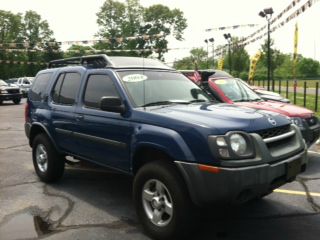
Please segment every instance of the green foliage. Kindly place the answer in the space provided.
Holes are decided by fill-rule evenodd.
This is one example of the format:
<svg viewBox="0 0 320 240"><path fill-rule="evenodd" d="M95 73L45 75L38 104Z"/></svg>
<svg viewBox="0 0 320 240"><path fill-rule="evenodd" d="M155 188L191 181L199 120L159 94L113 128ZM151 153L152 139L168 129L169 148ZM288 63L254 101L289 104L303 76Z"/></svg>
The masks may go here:
<svg viewBox="0 0 320 240"><path fill-rule="evenodd" d="M202 48L195 48L190 51L190 56L180 59L182 60L175 61L173 67L177 69L184 70L192 70L197 68L198 69L207 69L207 52ZM209 58L208 61L208 65L209 67L211 62L212 64L212 58Z"/></svg>
<svg viewBox="0 0 320 240"><path fill-rule="evenodd" d="M314 60L310 58L303 58L298 62L297 67L299 74L302 77L311 77L318 76L319 66L319 62Z"/></svg>
<svg viewBox="0 0 320 240"><path fill-rule="evenodd" d="M163 59L163 54L167 52L168 36L172 36L178 40L183 40L182 35L184 30L187 26L186 20L183 16L183 13L177 9L170 9L166 6L158 4L145 8L141 6L139 0L128 0L124 3L112 0L106 0L97 15L97 22L100 28L97 36L103 39L113 39L108 43L100 43L95 45L94 48L99 49L133 50L140 49L146 50L143 52L129 52L127 51L111 53L111 55L126 55L149 56L154 52L150 49L158 49L157 54L159 59ZM157 34L162 34L163 37L159 38L154 37L125 40L119 39L138 35L154 35Z"/></svg>
<svg viewBox="0 0 320 240"><path fill-rule="evenodd" d="M0 49L0 60L20 61L41 62L47 62L53 59L62 57L62 53L56 53L55 50L59 50L59 45L50 45L46 42L54 42L53 33L50 29L47 21L41 19L40 15L33 11L28 11L24 14L18 13L17 15L7 11L0 11L0 43L5 44L2 50ZM12 77L29 76L33 76L44 66L36 65L15 65L3 63L0 66L0 78L5 79ZM12 52L4 51L5 48L12 48L24 50L33 49L36 47L41 50L45 50L45 52ZM20 43L13 46L6 43ZM28 42L29 46L23 44Z"/></svg>
<svg viewBox="0 0 320 240"><path fill-rule="evenodd" d="M249 70L250 60L249 56L247 52L243 46L238 45L239 39L237 38L232 38L231 51L230 57L229 55L229 51L227 51L227 53L224 58L224 68L230 70L229 59L231 56L232 74L238 78L240 73L245 71L248 72Z"/></svg>

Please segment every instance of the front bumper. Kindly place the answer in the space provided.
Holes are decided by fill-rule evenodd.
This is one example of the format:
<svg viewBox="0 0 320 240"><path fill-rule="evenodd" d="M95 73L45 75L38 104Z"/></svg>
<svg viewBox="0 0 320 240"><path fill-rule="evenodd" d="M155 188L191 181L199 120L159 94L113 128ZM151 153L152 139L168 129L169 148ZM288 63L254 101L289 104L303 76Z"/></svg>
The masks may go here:
<svg viewBox="0 0 320 240"><path fill-rule="evenodd" d="M299 128L303 137L305 140L308 147L309 147L319 139L320 135L320 124L318 120L317 120L315 124L311 125L308 124L306 120L303 121L303 126L300 126Z"/></svg>
<svg viewBox="0 0 320 240"><path fill-rule="evenodd" d="M0 99L1 101L5 101L9 100L8 101L16 99L21 99L22 95L21 93L16 93L12 94L8 93L9 94L5 93L7 94L0 94Z"/></svg>
<svg viewBox="0 0 320 240"><path fill-rule="evenodd" d="M216 203L241 203L262 195L267 193L280 186L295 179L296 175L305 170L307 159L306 150L303 151L291 157L272 164L264 163L260 165L245 167L231 167L215 168L220 170L216 173L200 170L199 164L175 161L182 174L187 184L191 198L196 205L201 206Z"/></svg>

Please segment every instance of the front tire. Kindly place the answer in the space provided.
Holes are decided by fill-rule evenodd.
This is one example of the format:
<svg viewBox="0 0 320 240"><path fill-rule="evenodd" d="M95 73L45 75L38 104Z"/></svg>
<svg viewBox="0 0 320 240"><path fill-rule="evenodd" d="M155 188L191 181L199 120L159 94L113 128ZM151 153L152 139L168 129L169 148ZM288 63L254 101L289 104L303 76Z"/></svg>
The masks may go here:
<svg viewBox="0 0 320 240"><path fill-rule="evenodd" d="M63 157L59 155L55 148L49 139L45 134L40 134L35 137L33 142L32 147L33 162L35 170L39 178L44 182L54 182L58 180L62 177L64 170L65 163Z"/></svg>
<svg viewBox="0 0 320 240"><path fill-rule="evenodd" d="M15 104L20 104L21 100L20 98L16 98L18 99L14 99L13 102Z"/></svg>
<svg viewBox="0 0 320 240"><path fill-rule="evenodd" d="M192 204L184 182L174 165L165 162L158 161L145 164L138 172L134 180L133 189L133 194L136 211L146 233L155 239L179 239L188 236L188 235L195 225L191 225L191 221L196 222L193 218L194 216L194 208Z"/></svg>

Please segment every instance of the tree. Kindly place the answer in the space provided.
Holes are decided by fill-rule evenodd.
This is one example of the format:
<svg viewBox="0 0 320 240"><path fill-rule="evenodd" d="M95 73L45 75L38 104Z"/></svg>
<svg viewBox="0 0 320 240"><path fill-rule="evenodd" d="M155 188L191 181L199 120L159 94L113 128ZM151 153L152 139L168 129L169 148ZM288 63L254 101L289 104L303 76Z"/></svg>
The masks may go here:
<svg viewBox="0 0 320 240"><path fill-rule="evenodd" d="M73 45L64 53L64 57L67 58L74 57L78 57L83 56L87 54L87 51L92 51L92 48L88 46L77 45Z"/></svg>
<svg viewBox="0 0 320 240"><path fill-rule="evenodd" d="M185 28L187 27L186 20L180 10L176 9L171 10L167 7L159 4L151 6L147 8L143 8L140 4L139 0L128 0L124 3L112 0L106 0L97 15L97 22L99 26L99 30L97 36L103 39L109 39L109 41L102 41L93 47L97 49L125 50L122 52L111 52L112 55L129 55L148 56L152 54L154 49L158 49L157 53L159 59L163 59L163 55L167 50L167 37L172 36L179 40L183 40L182 35ZM162 37L150 37L149 35L155 35L157 34L162 34ZM128 38L134 36L143 36L138 38ZM140 52L134 50L145 50ZM125 51L127 50L132 50L131 52Z"/></svg>
<svg viewBox="0 0 320 240"><path fill-rule="evenodd" d="M278 50L273 48L274 44L274 40L272 38L270 41L270 46L271 62L271 66L270 64L271 70L271 79L275 78L274 77L274 73L277 68L282 65L285 60L285 55ZM260 60L267 69L268 67L268 60L267 56L268 50L268 41L266 40L262 46L261 44L262 55ZM264 78L267 78L267 74L266 77Z"/></svg>
<svg viewBox="0 0 320 240"><path fill-rule="evenodd" d="M178 9L171 10L166 6L158 4L145 9L144 16L144 20L146 24L150 24L151 28L149 29L148 34L161 34L164 36L161 38L156 38L151 40L151 44L152 44L154 48L159 49L158 54L158 59L163 59L163 54L168 51L167 48L168 43L167 36L171 35L177 40L183 40L182 36L183 32L187 26L187 21L183 16L183 12Z"/></svg>
<svg viewBox="0 0 320 240"><path fill-rule="evenodd" d="M0 10L0 44L2 44L2 49L0 49L0 60L20 61L41 62L47 62L53 59L62 57L62 53L58 51L60 50L59 44L55 44L55 40L53 37L53 33L47 21L42 19L40 15L33 11L28 11L24 14L18 13L17 15L10 12ZM0 64L0 78L20 77L21 76L33 76L44 66L34 65L3 64ZM25 52L23 50L43 50L45 51L33 52L29 51ZM8 51L7 49L17 49Z"/></svg>
<svg viewBox="0 0 320 240"><path fill-rule="evenodd" d="M227 51L227 53L224 58L224 64L225 69L230 69L229 62L229 58L231 57L232 70L232 74L235 76L239 77L239 76L241 72L247 72L249 71L250 59L248 54L244 47L244 46L237 44L239 43L239 39L237 37L233 37L231 43L231 56L229 56L229 51Z"/></svg>
<svg viewBox="0 0 320 240"><path fill-rule="evenodd" d="M302 77L314 77L318 76L319 64L319 62L314 60L310 58L302 58L298 63L297 67L299 75Z"/></svg>
<svg viewBox="0 0 320 240"><path fill-rule="evenodd" d="M207 68L207 56L207 52L202 48L195 48L190 51L190 56L186 57L174 62L174 68L179 69L193 69L197 68L199 69L203 69ZM211 58L209 59L208 60L210 62L212 62L212 58Z"/></svg>

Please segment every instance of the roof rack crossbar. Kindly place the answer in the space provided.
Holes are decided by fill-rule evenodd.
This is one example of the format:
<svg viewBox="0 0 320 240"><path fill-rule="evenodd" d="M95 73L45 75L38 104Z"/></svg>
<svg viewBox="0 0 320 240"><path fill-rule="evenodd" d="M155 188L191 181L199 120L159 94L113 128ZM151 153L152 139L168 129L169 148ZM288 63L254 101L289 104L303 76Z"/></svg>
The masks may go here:
<svg viewBox="0 0 320 240"><path fill-rule="evenodd" d="M54 60L49 62L48 68L62 67L65 66L84 66L92 68L103 68L107 66L113 66L112 62L110 60L107 55L103 54L98 54L100 55L91 55L78 57L74 57L62 59Z"/></svg>

